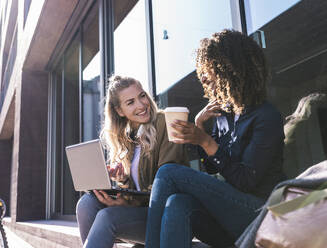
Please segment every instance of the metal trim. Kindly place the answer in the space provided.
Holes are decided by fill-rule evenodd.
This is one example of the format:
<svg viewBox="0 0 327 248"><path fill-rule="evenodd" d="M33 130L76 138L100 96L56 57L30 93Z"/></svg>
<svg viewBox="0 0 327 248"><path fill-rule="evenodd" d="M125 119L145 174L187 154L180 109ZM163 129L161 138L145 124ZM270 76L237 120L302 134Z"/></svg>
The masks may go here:
<svg viewBox="0 0 327 248"><path fill-rule="evenodd" d="M152 0L145 0L146 25L147 46L148 62L148 69L149 89L150 93L155 100L156 101L157 101L156 82L155 60L154 42L153 25L153 23Z"/></svg>
<svg viewBox="0 0 327 248"><path fill-rule="evenodd" d="M82 23L78 32L79 42L79 142L81 142L84 140L83 129L84 128L83 121L83 77L83 34L84 28L83 30L83 25Z"/></svg>
<svg viewBox="0 0 327 248"><path fill-rule="evenodd" d="M53 156L53 152L51 152L53 148L53 137L54 139L53 130L56 119L54 115L53 114L53 105L55 105L55 89L54 85L53 74L51 73L48 81L48 114L47 119L48 117L47 130L47 160L46 181L46 214L45 218L50 220L51 214L51 204L52 196L51 192L52 178L52 174Z"/></svg>
<svg viewBox="0 0 327 248"><path fill-rule="evenodd" d="M242 32L247 35L248 34L247 29L246 17L245 6L244 0L239 0L239 4L240 14L241 20Z"/></svg>
<svg viewBox="0 0 327 248"><path fill-rule="evenodd" d="M61 166L60 171L61 180L60 182L61 186L60 191L60 214L63 214L64 206L63 200L64 196L64 189L63 191L64 186L64 182L63 178L64 178L63 172L64 162L64 153L65 139L64 141L65 133L65 86L65 77L64 79L65 73L65 53L62 59L62 89L61 87L62 95L61 115L61 159L60 157L61 161L60 166Z"/></svg>

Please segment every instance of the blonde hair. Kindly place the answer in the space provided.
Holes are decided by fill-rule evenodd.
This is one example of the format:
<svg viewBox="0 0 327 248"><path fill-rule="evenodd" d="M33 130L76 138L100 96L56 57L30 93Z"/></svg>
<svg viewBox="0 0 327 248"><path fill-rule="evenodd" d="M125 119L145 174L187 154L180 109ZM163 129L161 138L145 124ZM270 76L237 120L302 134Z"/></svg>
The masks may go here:
<svg viewBox="0 0 327 248"><path fill-rule="evenodd" d="M103 128L100 135L102 142L109 153L109 157L110 163L122 163L127 173L130 171L130 163L128 153L133 152L135 141L141 146L141 154L148 157L156 144L156 135L155 122L157 115L157 106L147 92L145 92L150 104L150 119L148 123L142 124L140 125L138 130L132 130L130 121L126 117L122 117L117 113L116 109L120 107L119 92L135 84L142 88L142 86L138 80L130 77L113 76L109 79L109 83L107 91L104 113L105 118ZM137 142L131 136L133 131L137 131Z"/></svg>

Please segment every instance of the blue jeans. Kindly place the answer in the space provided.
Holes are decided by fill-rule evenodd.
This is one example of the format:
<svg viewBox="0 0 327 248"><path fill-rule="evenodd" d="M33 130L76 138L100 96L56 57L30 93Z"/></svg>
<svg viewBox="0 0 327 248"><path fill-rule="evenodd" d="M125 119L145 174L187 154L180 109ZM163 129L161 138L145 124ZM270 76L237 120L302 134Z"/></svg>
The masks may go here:
<svg viewBox="0 0 327 248"><path fill-rule="evenodd" d="M244 193L236 189L227 183L217 179L205 173L197 171L187 167L174 164L167 164L159 168L153 184L148 213L148 218L146 234L146 248L170 248L174 247L183 248L190 248L192 237L194 236L206 243L215 247L225 247L231 245L257 215L260 212L256 211L264 204L264 200L249 194Z"/></svg>
<svg viewBox="0 0 327 248"><path fill-rule="evenodd" d="M118 206L108 207L99 202L93 193L86 193L79 200L76 207L76 216L82 241L84 245L83 247L92 248L109 248L113 247L116 238L134 243L144 244L145 236L147 212L148 208L144 207Z"/></svg>

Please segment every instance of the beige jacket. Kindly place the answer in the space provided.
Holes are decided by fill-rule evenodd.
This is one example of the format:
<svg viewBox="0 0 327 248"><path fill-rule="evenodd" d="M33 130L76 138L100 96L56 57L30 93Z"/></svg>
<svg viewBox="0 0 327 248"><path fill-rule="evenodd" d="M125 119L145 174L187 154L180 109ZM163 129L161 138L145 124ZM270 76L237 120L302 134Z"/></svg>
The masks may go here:
<svg viewBox="0 0 327 248"><path fill-rule="evenodd" d="M176 144L168 141L165 119L164 115L161 111L157 113L156 126L156 132L157 130L156 138L157 142L154 148L149 157L142 155L141 154L139 162L138 173L139 183L141 191L150 191L152 186L153 181L156 173L159 167L167 163L175 163L183 165L189 166L189 163L186 152L185 145ZM129 188L135 188L135 186L132 178L130 174L129 179L122 187ZM132 160L133 152L129 153L129 159Z"/></svg>

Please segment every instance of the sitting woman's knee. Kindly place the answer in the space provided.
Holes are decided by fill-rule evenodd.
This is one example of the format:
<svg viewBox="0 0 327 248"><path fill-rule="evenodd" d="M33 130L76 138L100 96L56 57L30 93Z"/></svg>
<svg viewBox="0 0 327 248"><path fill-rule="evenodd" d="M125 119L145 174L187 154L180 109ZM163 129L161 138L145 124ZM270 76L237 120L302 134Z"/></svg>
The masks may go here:
<svg viewBox="0 0 327 248"><path fill-rule="evenodd" d="M95 199L89 194L84 194L78 201L76 207L76 214L79 215L84 213L85 212L87 213L90 209L90 207L94 204L92 204Z"/></svg>
<svg viewBox="0 0 327 248"><path fill-rule="evenodd" d="M110 229L113 231L115 231L116 221L117 223L116 219L119 218L119 214L115 213L114 208L108 207L106 208L102 208L104 209L99 210L96 216L96 219L101 220L101 224L102 222L105 227L106 225L106 229Z"/></svg>
<svg viewBox="0 0 327 248"><path fill-rule="evenodd" d="M166 202L166 208L168 208L171 210L176 211L179 209L186 209L192 207L194 203L194 198L188 194L176 193L177 194L170 195Z"/></svg>
<svg viewBox="0 0 327 248"><path fill-rule="evenodd" d="M117 213L115 213L115 207L106 207L108 208L104 208L100 210L99 210L96 217L100 219L102 219L106 221L113 222L115 222L116 217L118 217Z"/></svg>
<svg viewBox="0 0 327 248"><path fill-rule="evenodd" d="M184 223L186 219L190 218L190 215L191 217L193 211L197 209L194 203L194 200L190 195L177 193L172 195L167 199L165 208L163 216L163 218L165 222L170 221L174 223L177 221L182 222Z"/></svg>
<svg viewBox="0 0 327 248"><path fill-rule="evenodd" d="M102 205L93 194L86 193L81 197L77 203L76 208L76 214L77 216L84 215L89 215L89 214L94 212L95 213L100 209L102 208Z"/></svg>
<svg viewBox="0 0 327 248"><path fill-rule="evenodd" d="M157 175L158 176L166 175L171 173L171 171L174 171L177 166L181 166L180 165L169 163L167 164L165 164L161 166L158 170Z"/></svg>

